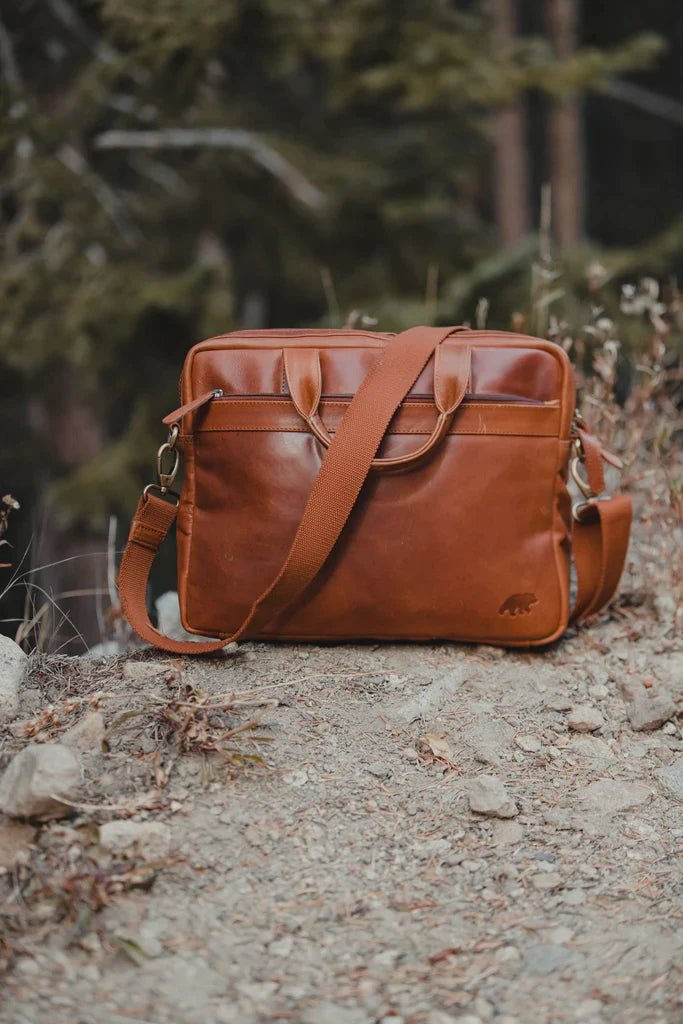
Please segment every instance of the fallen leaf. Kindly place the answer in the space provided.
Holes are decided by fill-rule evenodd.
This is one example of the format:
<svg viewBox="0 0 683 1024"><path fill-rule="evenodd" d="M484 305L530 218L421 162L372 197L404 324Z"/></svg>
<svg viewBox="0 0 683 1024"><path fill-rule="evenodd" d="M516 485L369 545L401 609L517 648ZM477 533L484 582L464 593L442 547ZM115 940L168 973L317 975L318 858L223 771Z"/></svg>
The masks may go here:
<svg viewBox="0 0 683 1024"><path fill-rule="evenodd" d="M432 733L428 733L421 737L417 744L417 747L420 758L424 763L432 763L437 762L445 765L453 769L457 768L451 749L448 743L444 738Z"/></svg>

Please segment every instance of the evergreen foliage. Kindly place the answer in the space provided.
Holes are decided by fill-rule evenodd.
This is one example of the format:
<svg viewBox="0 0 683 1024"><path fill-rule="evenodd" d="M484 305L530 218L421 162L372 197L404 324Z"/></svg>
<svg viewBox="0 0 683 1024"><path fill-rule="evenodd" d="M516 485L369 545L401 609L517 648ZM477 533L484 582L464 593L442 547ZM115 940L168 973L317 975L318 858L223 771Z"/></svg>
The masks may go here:
<svg viewBox="0 0 683 1024"><path fill-rule="evenodd" d="M498 254L489 212L490 114L517 93L531 88L553 96L602 87L611 73L652 63L661 43L651 35L634 38L607 52L587 48L561 64L543 38L525 38L504 61L492 53L486 4L420 0L405 5L379 0L135 0L20 0L2 14L2 207L4 218L0 288L1 429L15 437L17 421L31 425L0 458L0 479L23 497L49 493L58 524L101 532L109 512L128 515L160 438L159 419L173 401L179 367L189 343L208 335L246 325L341 322L353 308L381 317L381 327L391 329L434 316L453 323L471 315L479 294L496 282L495 318L506 327L532 248ZM425 282L438 271L442 300L425 308ZM681 226L665 245L681 247Z"/></svg>

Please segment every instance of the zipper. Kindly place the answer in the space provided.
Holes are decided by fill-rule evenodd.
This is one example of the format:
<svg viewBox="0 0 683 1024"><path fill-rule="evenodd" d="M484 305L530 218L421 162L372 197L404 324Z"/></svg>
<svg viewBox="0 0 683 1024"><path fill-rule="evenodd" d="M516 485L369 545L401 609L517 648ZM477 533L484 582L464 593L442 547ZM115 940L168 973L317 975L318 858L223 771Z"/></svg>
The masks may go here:
<svg viewBox="0 0 683 1024"><path fill-rule="evenodd" d="M289 399L289 395L285 393L258 393L226 394L221 388L215 388L202 394L195 399L179 407L165 417L162 422L170 427L181 422L183 417L199 410L213 400L231 401L248 399L259 400ZM463 404L497 404L541 407L556 404L522 396L499 393L466 394ZM405 398L402 404L423 403L430 399L430 395L412 395ZM322 400L349 400L354 396L346 394L327 394L322 396Z"/></svg>
<svg viewBox="0 0 683 1024"><path fill-rule="evenodd" d="M465 395L464 402L481 404L490 403L507 404L511 405L515 404L531 406L546 406L556 404L523 396L500 393L474 393ZM253 393L225 394L220 388L213 392L213 397L224 400L261 399L269 400L286 399L290 397L288 393ZM340 394L324 393L321 397L321 401L351 400L354 396L349 394ZM418 402L422 403L432 400L432 396L427 394L406 396L401 404Z"/></svg>

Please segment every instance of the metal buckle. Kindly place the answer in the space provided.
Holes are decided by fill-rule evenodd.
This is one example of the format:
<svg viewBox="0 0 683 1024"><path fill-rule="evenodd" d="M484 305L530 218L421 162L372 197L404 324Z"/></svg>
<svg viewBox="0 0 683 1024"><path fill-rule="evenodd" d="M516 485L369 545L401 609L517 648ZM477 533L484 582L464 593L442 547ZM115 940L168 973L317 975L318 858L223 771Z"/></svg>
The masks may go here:
<svg viewBox="0 0 683 1024"><path fill-rule="evenodd" d="M178 472L180 464L180 454L176 447L179 434L179 426L175 423L170 430L168 440L162 444L158 450L156 458L156 469L157 481L146 486L143 492L145 498L151 490L158 490L161 496L170 496L176 499L176 506L179 502L179 495L171 489ZM164 471L164 459L168 453L172 456L172 464Z"/></svg>

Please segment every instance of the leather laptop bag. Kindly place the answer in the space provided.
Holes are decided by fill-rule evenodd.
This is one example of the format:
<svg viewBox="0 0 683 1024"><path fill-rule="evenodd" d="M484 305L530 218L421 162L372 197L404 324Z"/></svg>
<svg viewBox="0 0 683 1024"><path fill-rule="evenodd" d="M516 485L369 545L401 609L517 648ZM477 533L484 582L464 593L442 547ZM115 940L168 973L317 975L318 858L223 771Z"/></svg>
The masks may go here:
<svg viewBox="0 0 683 1024"><path fill-rule="evenodd" d="M576 414L574 377L567 354L553 342L508 333L455 327L417 327L396 335L350 330L243 331L206 340L190 349L181 378L181 406L164 419L170 437L158 452L158 482L147 487L138 505L120 570L119 588L123 609L133 629L148 643L179 654L210 653L239 638L317 641L442 639L512 646L543 645L561 636L569 624L592 618L611 599L621 575L628 544L632 504L627 496L605 497L604 461L618 462L602 449ZM178 554L178 592L183 626L191 633L218 638L196 642L166 638L151 623L145 604L149 573L156 552L175 522ZM171 491L181 458L184 472L180 496ZM570 606L571 557L576 565L576 597ZM578 489L573 505L567 483L571 475Z"/></svg>

